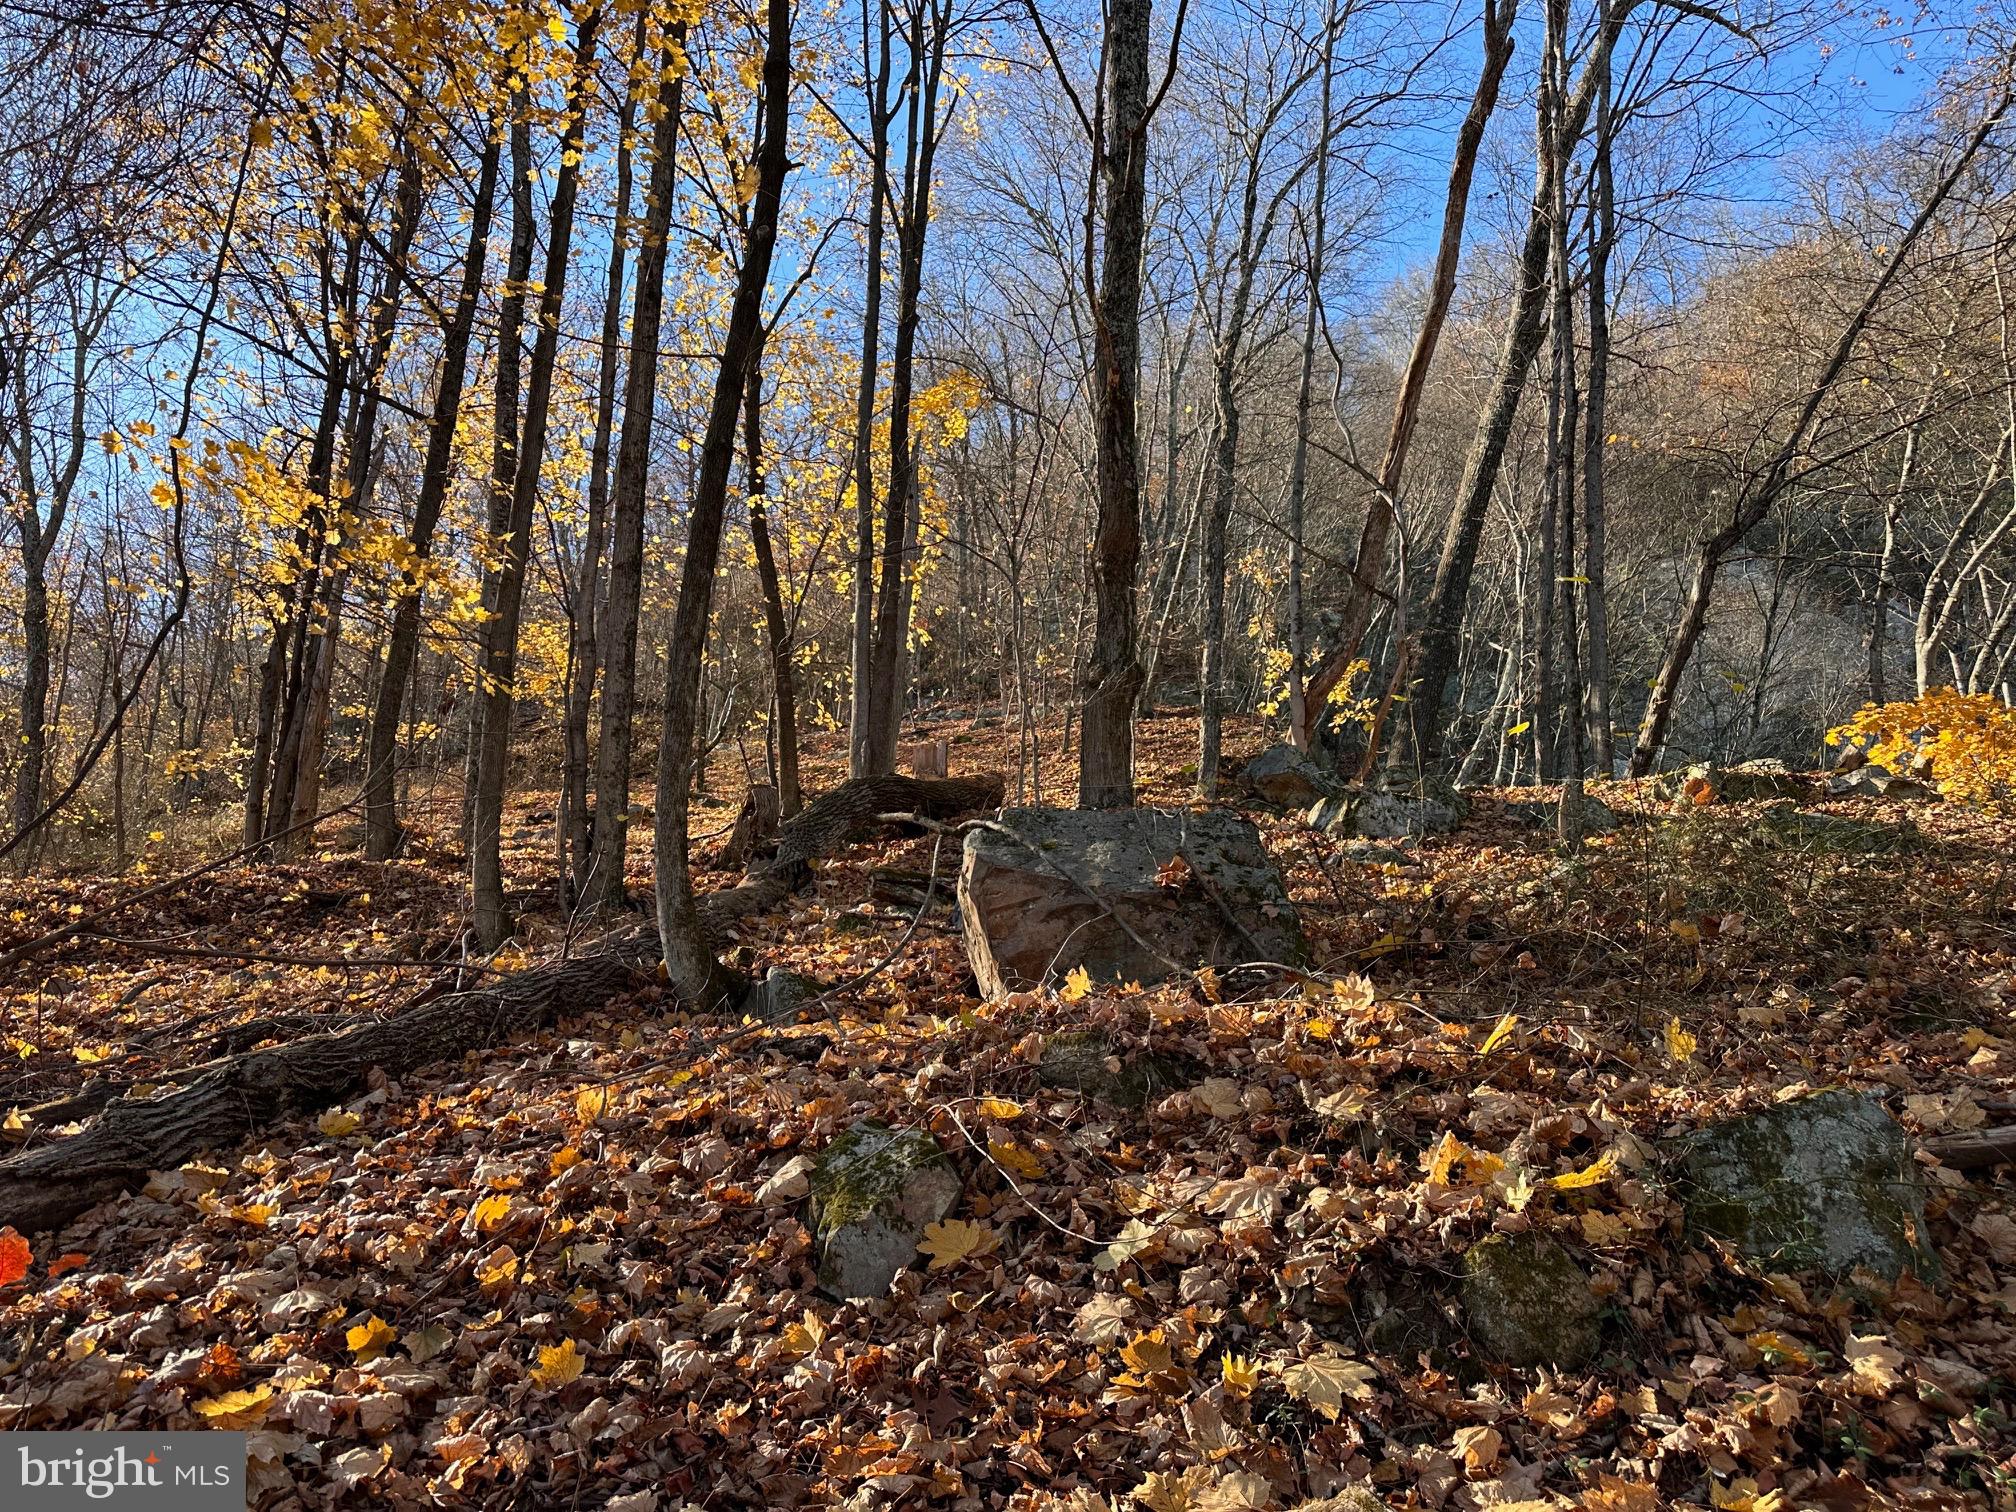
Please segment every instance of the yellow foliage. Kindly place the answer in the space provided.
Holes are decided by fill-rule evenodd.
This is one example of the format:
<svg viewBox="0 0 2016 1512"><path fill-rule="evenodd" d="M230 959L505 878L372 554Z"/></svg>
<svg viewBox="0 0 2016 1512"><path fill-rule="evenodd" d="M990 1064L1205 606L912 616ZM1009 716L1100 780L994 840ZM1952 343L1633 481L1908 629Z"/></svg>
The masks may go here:
<svg viewBox="0 0 2016 1512"><path fill-rule="evenodd" d="M1962 694L1950 687L1935 688L1914 699L1864 707L1852 719L1828 733L1828 743L1865 742L1869 761L1897 770L1916 762L1930 762L1931 781L1945 797L1995 810L2016 809L2016 710L1990 694Z"/></svg>

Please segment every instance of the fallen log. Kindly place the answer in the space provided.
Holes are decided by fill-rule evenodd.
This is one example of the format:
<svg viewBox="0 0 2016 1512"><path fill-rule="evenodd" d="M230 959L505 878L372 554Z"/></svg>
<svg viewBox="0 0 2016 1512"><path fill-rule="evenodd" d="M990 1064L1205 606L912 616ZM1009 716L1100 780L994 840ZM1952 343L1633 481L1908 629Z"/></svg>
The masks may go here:
<svg viewBox="0 0 2016 1512"><path fill-rule="evenodd" d="M540 1029L560 1016L588 1012L646 984L658 958L656 934L643 929L604 943L598 952L527 969L476 989L416 1001L395 1016L230 1056L176 1089L144 1097L119 1096L77 1134L0 1159L0 1226L31 1233L57 1228L93 1205L146 1180L149 1172L178 1166L205 1150L231 1144L271 1121L329 1106L364 1090L373 1070L399 1077L435 1061L490 1047ZM811 861L844 848L876 828L882 814L900 810L940 819L1000 803L1004 784L999 776L967 779L866 778L849 781L809 806L782 828L777 855L737 886L702 897L699 910L711 931L782 901L809 878Z"/></svg>
<svg viewBox="0 0 2016 1512"><path fill-rule="evenodd" d="M1943 1165L1956 1170L1979 1170L2005 1163L2016 1164L2016 1126L2004 1126L1930 1138L1922 1141L1926 1150L1937 1157Z"/></svg>

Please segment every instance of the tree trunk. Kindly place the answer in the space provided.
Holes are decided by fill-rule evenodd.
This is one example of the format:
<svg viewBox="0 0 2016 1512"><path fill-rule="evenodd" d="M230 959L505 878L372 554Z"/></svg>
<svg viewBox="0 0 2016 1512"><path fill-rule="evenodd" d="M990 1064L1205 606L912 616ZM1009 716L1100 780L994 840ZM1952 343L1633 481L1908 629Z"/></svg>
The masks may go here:
<svg viewBox="0 0 2016 1512"><path fill-rule="evenodd" d="M1553 188L1545 160L1538 170L1516 274L1515 305L1495 379L1468 456L1421 626L1413 689L1407 707L1407 741L1394 744L1393 760L1425 769L1439 761L1444 730L1441 717L1444 691L1456 664L1457 644L1482 530L1529 371L1545 334L1548 284L1546 277ZM1605 12L1574 94L1560 117L1560 157L1565 160L1580 137L1627 8L1616 5Z"/></svg>
<svg viewBox="0 0 2016 1512"><path fill-rule="evenodd" d="M598 639L603 668L599 740L596 758L592 852L583 892L606 911L625 902L630 769L636 688L636 660L643 557L643 528L655 410L657 369L664 302L664 279L676 184L676 148L681 121L685 67L673 64L682 57L687 25L677 21L667 33L653 127L650 174L640 244L630 332L630 350L612 490L607 600Z"/></svg>
<svg viewBox="0 0 2016 1512"><path fill-rule="evenodd" d="M1587 628L1587 723L1597 774L1606 780L1614 775L1615 754L1611 708L1606 587L1606 540L1607 386L1610 346L1607 270L1616 240L1613 161L1612 78L1605 68L1597 96L1587 286L1589 354L1584 398L1582 536L1584 620Z"/></svg>
<svg viewBox="0 0 2016 1512"><path fill-rule="evenodd" d="M1687 598L1654 682L1631 761L1631 776L1649 774L1663 746L1682 678L1702 632L1719 570L1730 551L1768 514L1793 478L1793 464L1804 453L1817 413L1845 369L1862 332L1920 238L2016 99L2016 87L2007 86L1965 143L1892 251L1880 274L1849 321L1804 402L1785 441L1732 508L1731 520L1699 544Z"/></svg>
<svg viewBox="0 0 2016 1512"><path fill-rule="evenodd" d="M485 628L481 694L482 712L471 857L473 928L486 949L496 949L512 930L504 905L501 848L516 660L532 530L548 422L581 161L600 9L592 8L579 20L573 66L573 99L562 130L563 151L549 214L547 257L543 275L508 522L495 577L492 620Z"/></svg>
<svg viewBox="0 0 2016 1512"><path fill-rule="evenodd" d="M1470 189L1481 143L1513 51L1512 27L1518 0L1484 0L1484 59L1471 104L1456 138L1429 301L1404 371L1379 475L1379 486L1370 500L1354 559L1346 604L1336 647L1308 684L1294 741L1307 749L1330 698L1359 655L1375 609L1406 459L1432 363L1455 291Z"/></svg>
<svg viewBox="0 0 2016 1512"><path fill-rule="evenodd" d="M395 770L402 702L407 691L418 646L422 600L421 572L431 553L433 535L447 497L454 466L453 447L466 380L468 353L482 287L501 151L494 127L488 134L476 186L460 287L446 330L413 521L408 534L412 562L403 570L370 729L364 794L367 824L367 856L378 861L392 857L402 836L396 813Z"/></svg>
<svg viewBox="0 0 2016 1512"><path fill-rule="evenodd" d="M763 333L762 301L774 254L783 184L789 168L792 0L767 0L767 34L762 66L761 139L756 149L757 181L693 491L678 602L668 643L665 717L658 750L654 839L656 913L668 983L674 998L703 1009L718 1009L739 992L739 982L720 962L702 924L691 885L688 812L706 638L740 412Z"/></svg>
<svg viewBox="0 0 2016 1512"><path fill-rule="evenodd" d="M888 105L892 26L887 0L876 0L875 11L880 55L871 63L864 6L862 65L872 91L868 103L869 206L865 236L866 250L862 342L856 400L855 431L852 464L856 528L852 592L853 615L850 692L850 776L863 777L875 771L876 700L874 635L876 604L874 441L880 361L879 352L886 203L888 194L888 130L894 114Z"/></svg>
<svg viewBox="0 0 2016 1512"><path fill-rule="evenodd" d="M597 626L603 553L607 526L610 457L616 392L624 336L622 313L632 189L632 148L637 92L626 88L617 126L616 186L601 335L594 428L587 485L587 517L570 602L571 625L563 715L563 771L555 824L558 868L563 899L569 906L582 896L588 881L590 834L588 784L590 761L588 722L597 666ZM645 12L639 11L636 56L643 57Z"/></svg>
<svg viewBox="0 0 2016 1512"><path fill-rule="evenodd" d="M775 784L781 817L789 819L803 807L800 783L793 637L785 606L768 523L761 420L762 408L762 349L760 344L751 361L744 400L748 522L765 609L772 688L772 731L775 756Z"/></svg>
<svg viewBox="0 0 2016 1512"><path fill-rule="evenodd" d="M1140 489L1136 409L1139 379L1139 334L1149 121L1148 68L1152 0L1110 0L1103 49L1107 87L1104 128L1093 144L1105 189L1104 237L1099 283L1094 299L1097 496L1092 561L1095 630L1083 681L1079 761L1079 808L1129 807L1134 802L1132 717L1143 674L1136 653L1136 599L1140 541Z"/></svg>

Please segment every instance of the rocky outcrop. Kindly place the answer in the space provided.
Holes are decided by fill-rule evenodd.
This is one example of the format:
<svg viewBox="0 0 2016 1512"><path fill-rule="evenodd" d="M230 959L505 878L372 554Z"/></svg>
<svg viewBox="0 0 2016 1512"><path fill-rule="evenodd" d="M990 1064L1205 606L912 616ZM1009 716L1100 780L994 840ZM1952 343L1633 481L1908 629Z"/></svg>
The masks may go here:
<svg viewBox="0 0 2016 1512"><path fill-rule="evenodd" d="M1729 1241L1746 1256L1774 1270L1814 1269L1842 1279L1859 1267L1891 1280L1907 1271L1935 1279L1940 1265L1926 1239L1925 1192L1908 1138L1875 1096L1831 1090L1711 1126L1684 1143L1681 1160L1689 1228Z"/></svg>
<svg viewBox="0 0 2016 1512"><path fill-rule="evenodd" d="M815 1161L807 1177L819 1287L838 1300L884 1296L898 1271L914 1262L925 1228L949 1215L963 1190L959 1176L933 1138L923 1130L896 1130L864 1120L836 1139Z"/></svg>
<svg viewBox="0 0 2016 1512"><path fill-rule="evenodd" d="M1764 758L1727 766L1710 763L1697 763L1661 776L1654 787L1659 796L1697 806L1718 803L1741 803L1779 799L1803 799L1808 794L1808 782L1777 759Z"/></svg>
<svg viewBox="0 0 2016 1512"><path fill-rule="evenodd" d="M1166 1094L1195 1086L1203 1077L1205 1068L1191 1057L1167 1052L1116 1047L1107 1035L1095 1029L1054 1034L1045 1042L1038 1066L1038 1078L1044 1085L1077 1092L1127 1111L1137 1111Z"/></svg>
<svg viewBox="0 0 2016 1512"><path fill-rule="evenodd" d="M1096 982L1148 982L1203 966L1224 967L1248 961L1298 962L1304 953L1300 931L1282 880L1251 821L1226 811L1138 809L1099 812L1029 808L1005 810L998 821L968 831L957 893L969 960L982 993L991 998L1058 980L1081 965Z"/></svg>
<svg viewBox="0 0 2016 1512"><path fill-rule="evenodd" d="M1369 788L1323 799L1310 808L1305 819L1310 826L1337 837L1376 840L1415 838L1454 831L1469 814L1469 801L1460 791L1447 783L1431 782L1408 788Z"/></svg>
<svg viewBox="0 0 2016 1512"><path fill-rule="evenodd" d="M1303 808L1323 798L1337 796L1344 790L1344 784L1310 755L1284 742L1270 747L1248 762L1239 774L1239 782L1245 790L1265 802L1288 808Z"/></svg>

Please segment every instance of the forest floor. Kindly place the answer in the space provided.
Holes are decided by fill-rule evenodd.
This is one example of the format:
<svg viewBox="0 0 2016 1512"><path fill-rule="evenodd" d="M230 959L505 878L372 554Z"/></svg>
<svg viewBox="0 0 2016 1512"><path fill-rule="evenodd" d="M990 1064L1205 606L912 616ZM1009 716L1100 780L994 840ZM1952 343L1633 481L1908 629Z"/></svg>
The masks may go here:
<svg viewBox="0 0 2016 1512"><path fill-rule="evenodd" d="M1322 980L1229 1002L1210 979L1142 991L974 999L948 888L888 967L808 1021L719 1046L645 990L531 1040L449 1062L197 1161L29 1246L0 1236L0 1429L218 1427L250 1432L255 1506L713 1507L1286 1509L1364 1485L1390 1506L1589 1509L2016 1506L2016 1192L1928 1165L1941 1283L1846 1284L1764 1273L1686 1229L1660 1151L1706 1122L1826 1085L1875 1091L1913 1134L1974 1128L2016 1098L2016 826L1953 805L1821 799L1804 806L1861 821L1855 846L1786 833L1743 805L1675 812L1644 783L1596 786L1627 822L1571 859L1487 794L1463 829L1388 859L1357 859L1295 818L1253 810L1297 903ZM392 1010L431 975L344 961L450 954L462 929L464 878L444 842L383 866L335 848L292 863L223 869L121 914L0 982L0 1152L50 1135L12 1113L108 1074L147 1083L203 1059L234 1024L286 1036ZM838 1305L816 1291L800 1187L770 1178L865 1116L933 1132L964 1174L962 1243L920 1259L887 1299ZM1475 1238L1527 1226L1555 1233L1589 1266L1605 1304L1603 1352L1574 1373L1495 1368L1459 1332L1398 1345L1370 1325L1390 1303L1435 1313ZM815 886L738 930L750 959L841 981L888 956L911 917L868 902L870 865L929 866L929 836L867 846L822 867ZM1211 1079L1130 1115L1039 1085L1034 1066L1045 1032L1090 1026L1197 1058ZM501 968L552 957L570 936L550 901L550 799L530 796L506 856L530 914ZM137 889L135 877L43 876L0 888L0 950ZM1169 716L1143 730L1148 801L1183 802L1193 725ZM985 770L1013 731L954 725L953 772ZM694 830L727 825L736 793L728 780ZM838 752L818 749L807 788L835 781Z"/></svg>

